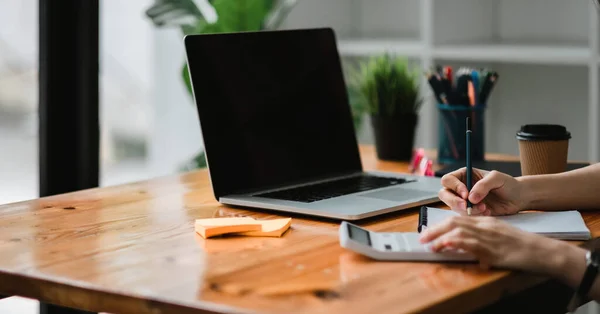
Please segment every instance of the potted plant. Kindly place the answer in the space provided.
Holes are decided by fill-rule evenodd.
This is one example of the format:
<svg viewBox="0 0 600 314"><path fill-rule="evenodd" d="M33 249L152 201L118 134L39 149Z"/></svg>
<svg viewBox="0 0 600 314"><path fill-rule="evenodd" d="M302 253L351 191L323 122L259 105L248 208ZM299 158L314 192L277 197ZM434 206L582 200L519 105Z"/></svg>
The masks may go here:
<svg viewBox="0 0 600 314"><path fill-rule="evenodd" d="M206 1L214 15L210 17L205 16L195 0L155 0L153 5L146 10L146 16L150 18L154 25L158 27L176 27L180 29L182 35L228 32L256 31L277 29L282 23L295 5L298 0L254 0L250 1L230 0L210 0ZM181 170L188 170L207 167L204 152L200 152L183 166ZM182 78L191 97L192 89L187 65L184 61L182 68Z"/></svg>
<svg viewBox="0 0 600 314"><path fill-rule="evenodd" d="M422 100L419 96L419 83L420 75L417 68L411 68L406 58L383 54L385 55L374 56L359 64L359 68L354 73L353 84L360 93L361 99L370 117L373 130L378 158L382 160L407 161L411 159L413 150L416 127L418 123L418 113L422 104Z"/></svg>

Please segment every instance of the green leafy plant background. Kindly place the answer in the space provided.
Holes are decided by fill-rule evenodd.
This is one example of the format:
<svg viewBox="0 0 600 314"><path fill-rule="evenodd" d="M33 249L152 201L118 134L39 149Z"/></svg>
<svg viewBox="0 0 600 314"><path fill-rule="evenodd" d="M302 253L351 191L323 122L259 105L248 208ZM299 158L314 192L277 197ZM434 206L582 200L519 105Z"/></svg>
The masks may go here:
<svg viewBox="0 0 600 314"><path fill-rule="evenodd" d="M209 4L214 8L217 18L215 22L209 22L193 0L156 0L153 5L146 10L146 15L156 27L175 27L180 29L182 35L237 32L250 31L274 30L281 26L287 16L296 4L297 0L208 0ZM360 129L363 114L366 109L362 104L360 90L349 86L348 91L349 100L352 108L353 118L356 130ZM201 152L183 166L180 170L185 171L206 167L206 160L204 152ZM190 97L192 97L192 88L187 65L184 61L181 71L182 79L186 86Z"/></svg>
<svg viewBox="0 0 600 314"><path fill-rule="evenodd" d="M418 114L423 101L419 96L420 70L416 67L411 67L408 58L387 54L373 56L364 61L359 62L358 66L352 68L350 76L350 85L349 89L356 90L355 107L359 107L372 115L387 116L409 115Z"/></svg>

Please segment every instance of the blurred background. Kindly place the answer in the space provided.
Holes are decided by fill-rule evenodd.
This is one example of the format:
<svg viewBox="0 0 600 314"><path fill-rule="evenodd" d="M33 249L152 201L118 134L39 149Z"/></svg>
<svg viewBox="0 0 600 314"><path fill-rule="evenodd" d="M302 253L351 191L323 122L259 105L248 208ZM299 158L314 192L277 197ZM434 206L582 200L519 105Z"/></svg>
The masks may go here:
<svg viewBox="0 0 600 314"><path fill-rule="evenodd" d="M598 161L600 152L598 63L600 35L597 12L589 0L298 0L280 28L329 26L335 29L344 67L387 51L405 56L424 71L436 64L493 68L500 74L500 80L488 104L486 115L486 151L517 155L518 149L515 134L519 126L526 123L556 123L565 125L573 135L569 153L569 159ZM101 187L178 173L199 166L191 161L202 152L201 137L195 107L182 79L181 70L185 61L181 31L176 27L157 27L145 13L155 2L151 0L100 0L100 59ZM38 198L38 25L38 0L0 0L0 204ZM438 116L428 87L424 80L422 91L425 102L420 113L416 142L417 147L436 148ZM0 299L0 313L37 313L35 302L18 298ZM374 143L371 128L366 115L358 112L357 132L360 143ZM206 0L195 0L196 4L208 19L215 14ZM594 304L580 311L598 312Z"/></svg>

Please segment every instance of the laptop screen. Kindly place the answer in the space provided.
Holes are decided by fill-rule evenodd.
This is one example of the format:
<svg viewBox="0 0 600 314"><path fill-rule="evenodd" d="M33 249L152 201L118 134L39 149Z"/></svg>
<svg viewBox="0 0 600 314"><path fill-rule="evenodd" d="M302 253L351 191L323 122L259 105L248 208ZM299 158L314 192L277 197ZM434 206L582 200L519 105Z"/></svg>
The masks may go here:
<svg viewBox="0 0 600 314"><path fill-rule="evenodd" d="M186 36L185 40L186 50L211 180L216 197L303 182L309 180L358 171L362 169L341 66L334 35L331 29L304 29Z"/></svg>

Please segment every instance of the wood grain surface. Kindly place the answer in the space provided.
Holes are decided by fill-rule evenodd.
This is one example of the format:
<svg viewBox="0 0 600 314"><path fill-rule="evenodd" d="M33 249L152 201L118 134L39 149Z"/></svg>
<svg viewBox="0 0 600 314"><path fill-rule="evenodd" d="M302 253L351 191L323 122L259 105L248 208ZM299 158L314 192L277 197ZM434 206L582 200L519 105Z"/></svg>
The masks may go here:
<svg viewBox="0 0 600 314"><path fill-rule="evenodd" d="M452 313L467 312L497 301L501 298L547 280L543 277L501 270L483 271L473 264L409 263L375 262L343 249L338 244L338 222L264 211L237 209L219 205L214 199L206 170L123 185L89 190L0 206L0 294L25 296L56 304L88 310L118 313L197 313L214 312L309 313ZM197 218L247 216L263 219L293 217L291 228L281 238L229 237L205 239L194 233L194 222ZM418 211L410 209L359 222L363 226L378 231L416 231ZM365 169L407 172L406 164L378 161L372 147L360 147ZM591 212L583 214L595 237L600 234L600 214Z"/></svg>

